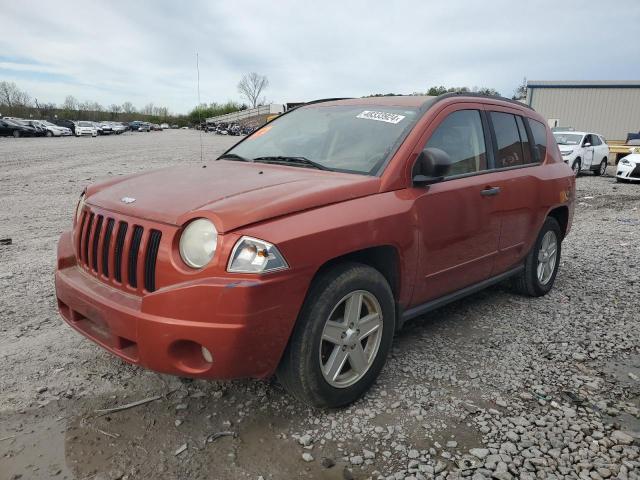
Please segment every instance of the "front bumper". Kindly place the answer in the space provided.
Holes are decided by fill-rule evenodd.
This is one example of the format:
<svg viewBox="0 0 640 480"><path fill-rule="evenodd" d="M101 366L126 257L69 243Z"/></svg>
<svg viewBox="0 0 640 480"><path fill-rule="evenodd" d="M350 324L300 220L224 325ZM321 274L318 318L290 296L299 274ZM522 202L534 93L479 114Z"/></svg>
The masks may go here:
<svg viewBox="0 0 640 480"><path fill-rule="evenodd" d="M248 280L232 277L201 279L167 287L145 295L134 295L108 285L88 274L76 263L70 231L61 236L58 247L58 266L55 277L56 292L60 314L71 327L125 361L160 372L184 376L225 379L245 377L264 378L274 373L288 340L304 298L306 286L298 277L287 272ZM202 353L202 346L210 352L213 360L209 363Z"/></svg>
<svg viewBox="0 0 640 480"><path fill-rule="evenodd" d="M625 165L619 162L616 168L616 177L622 179L632 181L640 181L640 164Z"/></svg>

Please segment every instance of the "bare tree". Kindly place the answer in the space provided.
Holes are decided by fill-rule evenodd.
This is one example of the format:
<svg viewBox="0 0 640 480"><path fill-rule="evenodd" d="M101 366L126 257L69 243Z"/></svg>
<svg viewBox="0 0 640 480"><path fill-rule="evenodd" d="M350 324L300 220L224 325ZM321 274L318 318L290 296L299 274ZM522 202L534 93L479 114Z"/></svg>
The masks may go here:
<svg viewBox="0 0 640 480"><path fill-rule="evenodd" d="M131 102L127 101L122 104L122 111L123 109L124 113L129 114L136 113L136 109L134 105Z"/></svg>
<svg viewBox="0 0 640 480"><path fill-rule="evenodd" d="M253 72L252 72L243 76L237 87L240 94L246 98L254 109L259 103L264 103L264 98L260 98L263 91L269 86L269 82L266 76Z"/></svg>
<svg viewBox="0 0 640 480"><path fill-rule="evenodd" d="M525 76L522 82L515 90L512 99L515 100L525 100L527 97L527 80Z"/></svg>
<svg viewBox="0 0 640 480"><path fill-rule="evenodd" d="M109 110L112 114L116 115L122 111L122 107L121 106L116 104L113 104L109 106Z"/></svg>
<svg viewBox="0 0 640 480"><path fill-rule="evenodd" d="M153 115L154 106L153 103L149 103L143 107L140 112L145 115Z"/></svg>
<svg viewBox="0 0 640 480"><path fill-rule="evenodd" d="M65 110L73 111L78 109L78 100L74 97L70 95L66 97L62 107Z"/></svg>
<svg viewBox="0 0 640 480"><path fill-rule="evenodd" d="M0 81L0 105L6 105L10 110L16 107L27 107L31 106L31 98L27 93L19 89L17 85L13 82Z"/></svg>

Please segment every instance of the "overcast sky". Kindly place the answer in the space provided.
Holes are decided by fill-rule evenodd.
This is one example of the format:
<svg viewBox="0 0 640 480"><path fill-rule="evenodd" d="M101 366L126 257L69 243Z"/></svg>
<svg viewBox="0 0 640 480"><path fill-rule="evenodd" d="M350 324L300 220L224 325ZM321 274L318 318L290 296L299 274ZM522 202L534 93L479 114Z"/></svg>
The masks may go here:
<svg viewBox="0 0 640 480"><path fill-rule="evenodd" d="M622 80L639 79L640 0L515 2L511 0L383 1L193 1L40 1L21 0L3 3L0 15L0 80L13 81L40 101L62 103L66 95L107 105L131 100L137 107L152 102L178 113L188 112L197 102L196 55L199 51L202 102L240 100L236 85L243 74L253 71L269 76L268 100L279 103L338 96L361 96L373 93L424 91L434 85L492 87L509 97L524 76L532 80Z"/></svg>

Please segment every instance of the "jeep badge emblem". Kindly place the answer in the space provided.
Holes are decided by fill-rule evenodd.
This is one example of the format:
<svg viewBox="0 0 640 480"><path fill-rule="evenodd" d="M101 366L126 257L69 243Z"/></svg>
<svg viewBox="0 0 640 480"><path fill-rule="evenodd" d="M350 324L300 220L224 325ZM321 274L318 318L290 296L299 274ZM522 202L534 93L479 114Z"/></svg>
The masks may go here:
<svg viewBox="0 0 640 480"><path fill-rule="evenodd" d="M136 199L131 197L122 197L121 200L123 203L128 204L132 203L136 201Z"/></svg>

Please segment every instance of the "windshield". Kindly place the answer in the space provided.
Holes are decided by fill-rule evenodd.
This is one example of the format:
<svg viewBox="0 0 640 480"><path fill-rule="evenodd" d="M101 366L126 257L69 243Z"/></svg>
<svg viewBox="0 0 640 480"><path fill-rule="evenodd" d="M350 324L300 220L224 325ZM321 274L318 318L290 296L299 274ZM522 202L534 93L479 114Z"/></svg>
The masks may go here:
<svg viewBox="0 0 640 480"><path fill-rule="evenodd" d="M555 133L554 133L554 136L558 145L577 145L580 143L583 136L580 134Z"/></svg>
<svg viewBox="0 0 640 480"><path fill-rule="evenodd" d="M48 121L43 121L41 122L43 125L50 126L56 126L56 125Z"/></svg>
<svg viewBox="0 0 640 480"><path fill-rule="evenodd" d="M415 121L418 111L413 108L405 108L370 106L318 106L301 108L276 119L255 132L227 153L236 155L250 160L261 157L301 157L321 165L327 169L367 174L373 174L393 152Z"/></svg>
<svg viewBox="0 0 640 480"><path fill-rule="evenodd" d="M90 122L84 121L82 121L78 123L79 126L84 127L93 127L93 124Z"/></svg>

